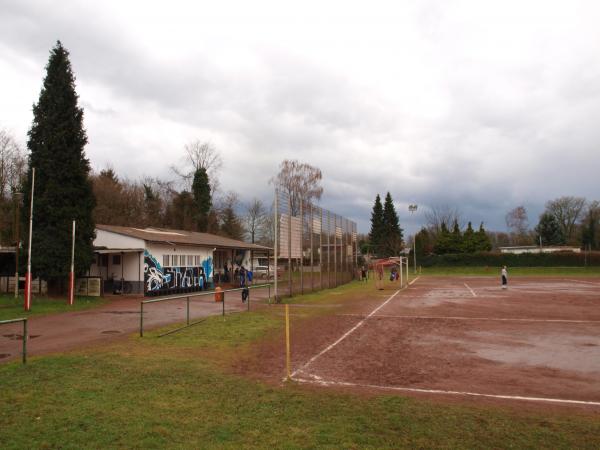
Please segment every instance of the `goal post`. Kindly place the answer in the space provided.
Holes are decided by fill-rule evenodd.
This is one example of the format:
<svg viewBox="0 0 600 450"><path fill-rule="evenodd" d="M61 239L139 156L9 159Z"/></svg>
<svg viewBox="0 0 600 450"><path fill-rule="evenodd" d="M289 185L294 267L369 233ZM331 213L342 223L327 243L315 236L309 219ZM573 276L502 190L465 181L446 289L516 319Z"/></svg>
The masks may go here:
<svg viewBox="0 0 600 450"><path fill-rule="evenodd" d="M390 269L390 282L395 284L391 286L397 287L394 282L399 281L399 287L402 288L408 286L408 258L403 256L392 257L376 260L373 264L375 287L380 290L384 289L386 285L386 269Z"/></svg>

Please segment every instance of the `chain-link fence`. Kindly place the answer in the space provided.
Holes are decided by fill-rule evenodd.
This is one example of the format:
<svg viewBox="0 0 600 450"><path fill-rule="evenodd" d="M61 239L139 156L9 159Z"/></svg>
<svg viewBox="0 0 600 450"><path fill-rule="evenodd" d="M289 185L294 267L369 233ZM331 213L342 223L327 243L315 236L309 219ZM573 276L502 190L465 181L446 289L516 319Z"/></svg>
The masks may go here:
<svg viewBox="0 0 600 450"><path fill-rule="evenodd" d="M301 294L324 288L332 288L351 281L355 277L357 266L357 224L326 209L321 208L292 195L276 190L274 206L275 232L274 254L275 296Z"/></svg>

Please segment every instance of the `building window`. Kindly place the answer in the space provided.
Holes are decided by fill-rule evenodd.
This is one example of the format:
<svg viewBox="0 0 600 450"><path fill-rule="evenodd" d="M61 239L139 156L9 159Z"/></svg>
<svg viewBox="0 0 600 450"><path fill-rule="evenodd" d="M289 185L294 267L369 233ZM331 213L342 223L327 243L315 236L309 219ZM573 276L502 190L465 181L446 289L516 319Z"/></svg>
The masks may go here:
<svg viewBox="0 0 600 450"><path fill-rule="evenodd" d="M113 255L112 260L112 265L121 265L121 255Z"/></svg>
<svg viewBox="0 0 600 450"><path fill-rule="evenodd" d="M199 255L195 255L194 258L194 265L198 267L200 266L200 257Z"/></svg>
<svg viewBox="0 0 600 450"><path fill-rule="evenodd" d="M101 267L108 267L108 255L106 254L99 254L98 257L98 265Z"/></svg>
<svg viewBox="0 0 600 450"><path fill-rule="evenodd" d="M171 266L178 266L178 260L179 262L178 255L172 255L171 260Z"/></svg>
<svg viewBox="0 0 600 450"><path fill-rule="evenodd" d="M170 255L163 255L163 267L167 267L170 266L170 262L169 259Z"/></svg>
<svg viewBox="0 0 600 450"><path fill-rule="evenodd" d="M189 266L193 266L194 264L194 256L192 255L188 255L187 261L188 259L187 265Z"/></svg>
<svg viewBox="0 0 600 450"><path fill-rule="evenodd" d="M186 264L186 255L180 255L180 266L185 266Z"/></svg>

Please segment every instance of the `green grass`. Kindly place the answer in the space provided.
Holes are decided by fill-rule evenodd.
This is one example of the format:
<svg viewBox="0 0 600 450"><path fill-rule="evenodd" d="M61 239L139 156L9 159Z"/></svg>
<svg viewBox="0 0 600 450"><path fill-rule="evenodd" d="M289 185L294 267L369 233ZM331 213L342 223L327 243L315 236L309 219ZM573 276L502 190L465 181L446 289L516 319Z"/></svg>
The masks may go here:
<svg viewBox="0 0 600 450"><path fill-rule="evenodd" d="M0 294L0 320L5 320L24 317L29 317L37 315L45 315L70 311L77 311L96 307L107 302L105 299L100 297L90 297L82 296L75 297L74 305L69 306L65 298L32 297L31 304L31 309L28 313L24 311L23 302L23 297L21 294L16 300L12 294Z"/></svg>
<svg viewBox="0 0 600 450"><path fill-rule="evenodd" d="M600 267L508 267L509 275L512 276L582 276L586 277L593 276L597 277L600 276ZM422 275L471 275L494 276L500 276L501 267L493 267L424 267L421 271Z"/></svg>
<svg viewBox="0 0 600 450"><path fill-rule="evenodd" d="M407 398L396 395L354 395L287 384L272 385L235 374L231 367L252 356L251 344L271 333L280 333L282 324L279 307L272 307L262 311L210 318L201 324L167 337L157 338L159 331L84 352L34 358L25 366L15 362L0 366L0 424L0 449L36 448L359 448L596 448L600 438L600 423L594 415L528 412L515 408L483 406L461 406ZM350 291L362 288L356 283L345 288Z"/></svg>

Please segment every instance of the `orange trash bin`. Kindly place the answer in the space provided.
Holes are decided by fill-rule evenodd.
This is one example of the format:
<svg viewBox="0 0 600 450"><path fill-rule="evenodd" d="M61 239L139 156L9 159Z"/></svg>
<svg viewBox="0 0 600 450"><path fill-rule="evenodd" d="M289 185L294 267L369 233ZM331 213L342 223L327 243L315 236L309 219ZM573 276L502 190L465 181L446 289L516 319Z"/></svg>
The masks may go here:
<svg viewBox="0 0 600 450"><path fill-rule="evenodd" d="M224 297L224 291L223 293L221 287L217 286L215 289L215 302L222 302Z"/></svg>

